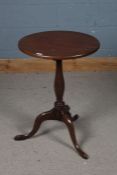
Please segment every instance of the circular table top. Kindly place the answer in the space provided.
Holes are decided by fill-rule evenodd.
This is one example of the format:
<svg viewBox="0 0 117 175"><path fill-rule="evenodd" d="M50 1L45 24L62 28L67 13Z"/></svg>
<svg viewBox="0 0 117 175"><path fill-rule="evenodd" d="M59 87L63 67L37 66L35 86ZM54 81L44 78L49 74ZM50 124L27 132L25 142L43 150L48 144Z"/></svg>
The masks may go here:
<svg viewBox="0 0 117 175"><path fill-rule="evenodd" d="M20 50L26 54L35 57L49 59L57 60L68 59L78 58L83 57L89 55L93 53L99 49L100 45L99 41L94 37L90 35L78 32L66 31L49 31L45 32L42 32L36 33L29 35L26 36L21 39L18 44Z"/></svg>

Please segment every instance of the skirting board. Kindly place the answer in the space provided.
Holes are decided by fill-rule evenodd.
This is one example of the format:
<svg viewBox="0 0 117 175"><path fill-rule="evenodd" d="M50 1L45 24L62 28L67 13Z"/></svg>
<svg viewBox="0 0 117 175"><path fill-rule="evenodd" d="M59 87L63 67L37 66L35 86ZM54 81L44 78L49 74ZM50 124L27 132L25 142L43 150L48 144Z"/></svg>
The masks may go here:
<svg viewBox="0 0 117 175"><path fill-rule="evenodd" d="M23 59L19 59L15 58L17 59L0 59L0 73L23 73L40 72L51 72L55 70L55 62L50 60L39 59L35 58ZM105 57L100 58L85 58L70 60L64 61L63 68L64 66L64 71L85 71L117 71L117 57L111 57L103 58Z"/></svg>

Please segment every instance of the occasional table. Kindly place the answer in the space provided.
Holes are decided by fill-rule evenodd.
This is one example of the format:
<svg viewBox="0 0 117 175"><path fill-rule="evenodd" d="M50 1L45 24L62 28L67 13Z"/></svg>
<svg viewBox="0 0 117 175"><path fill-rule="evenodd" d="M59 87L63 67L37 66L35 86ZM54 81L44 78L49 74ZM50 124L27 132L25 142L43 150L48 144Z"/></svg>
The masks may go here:
<svg viewBox="0 0 117 175"><path fill-rule="evenodd" d="M99 49L100 44L98 40L94 37L84 33L69 31L45 31L47 32L42 32L36 33L23 37L19 42L19 49L26 54L34 57L41 58L49 60L53 60L56 64L56 71L55 76L54 87L56 98L56 102L55 100L54 106L50 111L44 112L38 115L35 120L33 127L33 128L28 134L24 135L19 135L15 136L14 140L24 140L29 138L33 136L38 130L43 122L47 120L57 120L63 122L64 122L68 129L71 139L76 150L82 158L87 159L88 159L88 155L82 150L78 142L77 142L74 128L73 121L77 120L80 117L77 115L72 116L70 112L70 108L63 100L64 91L65 87L63 72L62 63L63 60L74 59L84 57L89 55L95 52Z"/></svg>

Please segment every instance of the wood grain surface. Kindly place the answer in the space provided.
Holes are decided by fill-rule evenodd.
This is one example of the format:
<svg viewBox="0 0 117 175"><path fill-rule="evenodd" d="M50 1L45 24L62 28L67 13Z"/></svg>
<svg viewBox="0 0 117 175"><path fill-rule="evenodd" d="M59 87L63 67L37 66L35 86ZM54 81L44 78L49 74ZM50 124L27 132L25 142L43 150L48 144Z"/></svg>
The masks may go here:
<svg viewBox="0 0 117 175"><path fill-rule="evenodd" d="M51 60L47 60L34 58L24 59L17 58L15 59L0 59L0 72L2 73L6 72L6 73L10 72L19 73L23 73L28 72L26 73L35 72L50 72L55 71L55 62ZM117 57L112 57L102 58L98 57L100 58L84 58L72 60L68 60L64 61L64 71L101 71L117 71Z"/></svg>

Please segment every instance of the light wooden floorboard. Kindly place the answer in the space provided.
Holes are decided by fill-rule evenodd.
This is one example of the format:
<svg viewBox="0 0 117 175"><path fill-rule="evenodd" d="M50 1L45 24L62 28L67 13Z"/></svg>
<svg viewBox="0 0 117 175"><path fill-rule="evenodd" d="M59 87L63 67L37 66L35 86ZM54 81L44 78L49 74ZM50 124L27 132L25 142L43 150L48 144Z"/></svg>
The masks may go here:
<svg viewBox="0 0 117 175"><path fill-rule="evenodd" d="M51 72L55 70L55 62L50 60L38 59L34 58L24 59L17 58L15 59L0 59L0 72L19 72L17 73L22 72L20 73L27 72ZM79 59L71 60L64 61L64 71L117 71L117 57L110 57L104 58L105 57L101 58L83 58Z"/></svg>

